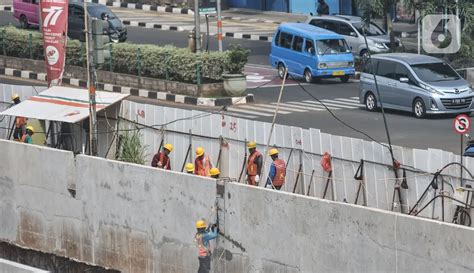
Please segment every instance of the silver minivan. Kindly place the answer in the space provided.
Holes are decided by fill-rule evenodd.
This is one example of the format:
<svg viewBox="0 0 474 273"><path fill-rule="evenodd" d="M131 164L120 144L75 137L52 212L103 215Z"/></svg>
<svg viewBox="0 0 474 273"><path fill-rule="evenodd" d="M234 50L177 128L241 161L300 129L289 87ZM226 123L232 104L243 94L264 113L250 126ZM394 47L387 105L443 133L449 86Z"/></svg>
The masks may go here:
<svg viewBox="0 0 474 273"><path fill-rule="evenodd" d="M329 30L342 35L352 50L353 56L367 57L368 52L362 29L364 24L361 17L344 15L336 15L332 16L313 16L307 19L306 23ZM379 53L386 53L390 51L390 40L389 35L377 25L375 23L371 22L365 31L367 38L367 42L370 52ZM395 38L395 47L402 47L401 41L397 38Z"/></svg>
<svg viewBox="0 0 474 273"><path fill-rule="evenodd" d="M359 99L369 111L376 111L380 104L372 71L375 72L381 99L384 107L393 109L413 112L417 118L423 118L426 114L459 113L469 114L472 110L472 101L474 94L472 87L448 64L442 60L430 56L405 53L374 54L366 64L360 78Z"/></svg>

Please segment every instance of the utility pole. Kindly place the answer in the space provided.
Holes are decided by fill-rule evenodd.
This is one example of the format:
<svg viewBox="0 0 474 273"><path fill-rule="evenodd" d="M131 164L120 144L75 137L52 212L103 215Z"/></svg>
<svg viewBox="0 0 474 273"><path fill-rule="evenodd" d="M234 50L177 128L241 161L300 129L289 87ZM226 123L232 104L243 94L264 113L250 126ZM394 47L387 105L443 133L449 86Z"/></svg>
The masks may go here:
<svg viewBox="0 0 474 273"><path fill-rule="evenodd" d="M201 51L201 40L200 23L199 4L199 0L195 0L195 8L194 12L195 26L195 39L196 53L200 53Z"/></svg>
<svg viewBox="0 0 474 273"><path fill-rule="evenodd" d="M86 49L88 76L89 103L89 135L90 151L90 155L94 156L98 155L97 127L96 106L96 78L97 78L93 56L93 50L92 40L93 42L92 32L90 31L88 14L87 9L87 2L84 1L84 12L86 44Z"/></svg>
<svg viewBox="0 0 474 273"><path fill-rule="evenodd" d="M217 0L217 32L218 32L217 36L218 42L218 46L219 52L221 52L223 51L223 47L222 43L223 39L222 32L222 27L221 8L221 0Z"/></svg>

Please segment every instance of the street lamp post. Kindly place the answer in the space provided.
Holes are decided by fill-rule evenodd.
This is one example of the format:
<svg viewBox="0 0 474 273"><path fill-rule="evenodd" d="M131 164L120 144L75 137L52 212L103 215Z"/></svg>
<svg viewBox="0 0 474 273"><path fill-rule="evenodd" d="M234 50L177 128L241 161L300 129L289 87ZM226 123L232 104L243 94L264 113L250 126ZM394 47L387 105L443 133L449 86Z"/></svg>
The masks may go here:
<svg viewBox="0 0 474 273"><path fill-rule="evenodd" d="M199 5L199 0L195 0L195 8L194 12L195 26L195 35L194 40L195 38L196 53L202 52L201 51L201 41L200 24Z"/></svg>

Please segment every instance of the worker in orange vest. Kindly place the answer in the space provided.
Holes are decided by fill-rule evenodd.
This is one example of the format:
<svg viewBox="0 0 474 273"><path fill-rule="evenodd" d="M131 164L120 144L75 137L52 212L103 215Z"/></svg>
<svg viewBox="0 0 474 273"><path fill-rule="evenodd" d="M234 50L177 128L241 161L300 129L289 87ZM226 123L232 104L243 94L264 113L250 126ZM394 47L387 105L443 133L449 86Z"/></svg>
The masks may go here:
<svg viewBox="0 0 474 273"><path fill-rule="evenodd" d="M20 141L20 142L24 143L33 144L32 137L32 136L34 133L34 128L31 126L27 126L26 128L26 132L22 137Z"/></svg>
<svg viewBox="0 0 474 273"><path fill-rule="evenodd" d="M250 142L247 144L248 150L250 155L247 162L247 178L248 184L253 186L257 186L260 180L260 177L262 169L263 161L263 157L261 153L256 149L256 142Z"/></svg>
<svg viewBox="0 0 474 273"><path fill-rule="evenodd" d="M170 170L171 171L169 154L171 153L173 149L173 145L168 143L164 145L162 152L160 152L154 155L151 165L154 167Z"/></svg>
<svg viewBox="0 0 474 273"><path fill-rule="evenodd" d="M26 129L27 119L24 117L16 117L15 122L15 130L14 128L13 136L14 140L16 140L22 142L21 140L24 135L26 135ZM13 96L12 94L12 101L14 104L15 105L19 104L21 102L20 97L18 94L14 94Z"/></svg>
<svg viewBox="0 0 474 273"><path fill-rule="evenodd" d="M273 186L276 190L280 190L284 183L285 183L286 171L286 166L284 160L278 158L278 150L274 148L270 149L269 154L271 157L273 161L270 170L267 182L265 186L270 185L274 185Z"/></svg>
<svg viewBox="0 0 474 273"><path fill-rule="evenodd" d="M195 241L198 247L198 252L199 266L198 273L209 273L211 268L211 253L209 243L209 241L217 238L219 230L216 224L211 225L211 231L207 230L207 223L203 220L198 220L196 223L197 232L195 235Z"/></svg>
<svg viewBox="0 0 474 273"><path fill-rule="evenodd" d="M205 155L204 148L202 147L197 147L196 150L196 155L195 162L194 166L195 166L194 174L201 176L204 176L211 177L210 170L212 168L212 164L209 158L209 156Z"/></svg>

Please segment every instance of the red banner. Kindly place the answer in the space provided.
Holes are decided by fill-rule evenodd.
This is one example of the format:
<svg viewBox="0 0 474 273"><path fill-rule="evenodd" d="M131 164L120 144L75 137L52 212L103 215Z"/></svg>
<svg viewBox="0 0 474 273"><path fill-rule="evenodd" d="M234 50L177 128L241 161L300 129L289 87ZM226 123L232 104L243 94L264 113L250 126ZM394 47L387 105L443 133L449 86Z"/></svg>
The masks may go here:
<svg viewBox="0 0 474 273"><path fill-rule="evenodd" d="M40 0L41 22L45 60L47 71L48 85L51 86L61 85L61 82L64 69L66 49L68 22L68 0Z"/></svg>

